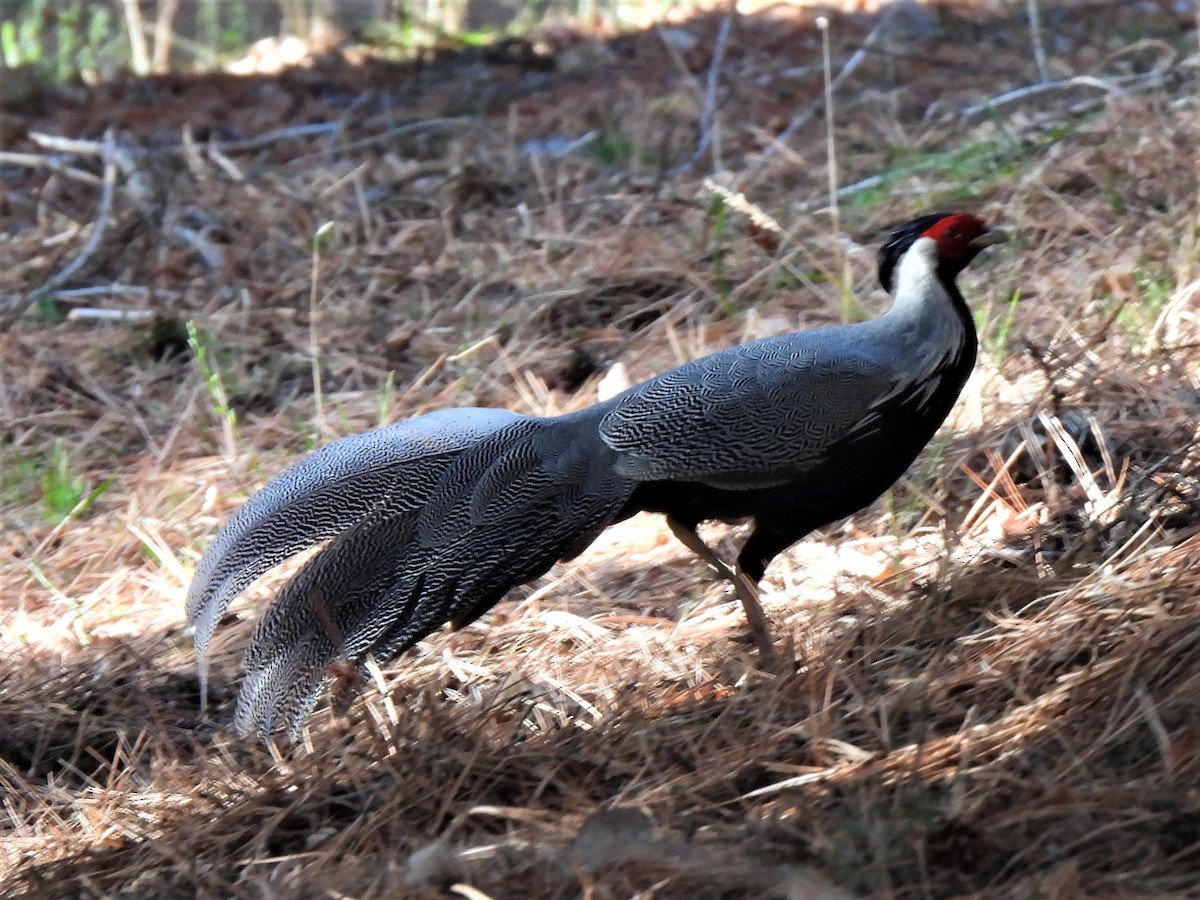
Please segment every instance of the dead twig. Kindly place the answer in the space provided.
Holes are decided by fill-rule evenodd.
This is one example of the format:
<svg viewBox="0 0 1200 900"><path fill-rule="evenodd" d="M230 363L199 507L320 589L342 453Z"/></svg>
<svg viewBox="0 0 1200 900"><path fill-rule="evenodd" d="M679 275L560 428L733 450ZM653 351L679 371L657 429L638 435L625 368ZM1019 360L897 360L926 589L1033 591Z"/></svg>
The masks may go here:
<svg viewBox="0 0 1200 900"><path fill-rule="evenodd" d="M30 153L6 151L0 151L0 163L24 168L39 169L46 169L86 184L95 185L102 184L102 178L92 173L66 164L62 159Z"/></svg>
<svg viewBox="0 0 1200 900"><path fill-rule="evenodd" d="M694 167L709 152L710 148L714 148L713 169L720 168L719 142L714 138L717 128L716 113L719 78L727 47L735 10L732 4L719 26L706 79L703 100L703 107L699 121L699 141L696 149L687 161L671 171L671 176Z"/></svg>
<svg viewBox="0 0 1200 900"><path fill-rule="evenodd" d="M764 171L766 162L802 128L806 125L824 108L827 96L831 95L847 82L869 57L876 44L882 40L901 4L889 4L879 15L879 19L860 47L849 58L829 84L828 89L822 96L797 113L783 130L778 133L763 150L759 160L746 176L747 183L756 183Z"/></svg>
<svg viewBox="0 0 1200 900"><path fill-rule="evenodd" d="M0 332L9 330L37 300L52 292L54 288L68 281L85 265L99 245L110 218L117 171L115 142L112 129L105 132L104 143L104 165L101 197L90 236L75 258L55 274L42 286L16 302L0 321Z"/></svg>

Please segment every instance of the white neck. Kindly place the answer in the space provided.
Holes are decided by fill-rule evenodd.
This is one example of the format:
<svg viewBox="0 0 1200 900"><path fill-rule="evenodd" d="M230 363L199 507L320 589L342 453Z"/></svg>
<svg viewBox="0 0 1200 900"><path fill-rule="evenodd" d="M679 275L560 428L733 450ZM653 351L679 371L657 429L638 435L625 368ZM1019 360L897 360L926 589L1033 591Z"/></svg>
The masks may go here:
<svg viewBox="0 0 1200 900"><path fill-rule="evenodd" d="M881 319L888 322L888 332L897 343L896 351L904 347L903 357L916 363L918 370L935 367L946 356L956 353L967 339L962 321L947 290L937 276L938 252L935 240L922 236L905 252L898 264L894 281L895 287L893 305Z"/></svg>
<svg viewBox="0 0 1200 900"><path fill-rule="evenodd" d="M895 274L894 300L890 312L913 314L920 310L931 312L943 306L953 314L951 299L937 276L938 253L936 242L931 238L923 237L916 240L900 259Z"/></svg>

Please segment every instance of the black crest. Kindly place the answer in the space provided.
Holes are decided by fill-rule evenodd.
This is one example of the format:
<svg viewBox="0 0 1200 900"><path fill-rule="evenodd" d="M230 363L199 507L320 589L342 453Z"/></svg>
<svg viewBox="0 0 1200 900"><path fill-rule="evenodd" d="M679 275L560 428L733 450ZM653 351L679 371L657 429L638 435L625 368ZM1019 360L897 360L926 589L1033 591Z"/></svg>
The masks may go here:
<svg viewBox="0 0 1200 900"><path fill-rule="evenodd" d="M878 256L878 278L885 291L892 292L894 271L901 257L921 235L939 221L953 214L944 212L937 212L918 217L893 227L879 249Z"/></svg>

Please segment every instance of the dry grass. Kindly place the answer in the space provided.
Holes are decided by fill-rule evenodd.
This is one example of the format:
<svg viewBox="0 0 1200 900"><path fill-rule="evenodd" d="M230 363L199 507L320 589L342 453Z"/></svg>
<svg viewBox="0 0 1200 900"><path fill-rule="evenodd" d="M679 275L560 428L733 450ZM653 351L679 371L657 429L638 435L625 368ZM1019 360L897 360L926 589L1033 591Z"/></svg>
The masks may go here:
<svg viewBox="0 0 1200 900"><path fill-rule="evenodd" d="M735 23L721 67L714 150L744 193L791 234L778 252L735 211L720 216L695 173L672 171L695 150L715 17L603 42L558 36L555 75L516 62L436 56L413 68L324 63L277 79L175 78L38 97L0 111L3 143L41 163L2 158L0 293L8 307L64 270L94 232L104 164L98 155L47 149L29 131L99 141L114 126L112 209L97 242L65 289L117 284L111 295L41 298L0 340L0 495L6 527L0 541L0 894L40 896L562 897L1193 896L1200 888L1200 333L1195 32L1165 4L1044 4L1053 76L1090 75L1102 81L1047 91L971 117L960 110L1035 80L1025 23L978 6L895 25L840 89L837 116L845 235L829 232L820 115L783 144L770 143L821 91L818 35L805 11L770 9ZM978 264L964 287L986 321L979 371L945 432L889 500L795 547L769 572L765 607L799 661L787 678L757 672L737 603L648 516L630 521L460 634L438 634L396 662L343 720L318 712L301 748L263 748L223 732L250 623L282 575L265 579L230 615L214 641L214 706L202 713L181 602L194 561L220 522L261 482L317 442L444 405L497 405L542 414L592 403L602 370L618 360L635 380L744 338L838 319L843 254L864 309L880 308L870 263L877 229L920 209L964 204L1011 228L1019 238ZM238 419L230 428L184 337L193 320ZM835 17L835 69L871 34L873 19ZM81 305L154 311L153 325L58 317ZM528 151L592 132L588 149L559 158ZM312 235L328 220L334 236L313 264ZM336 128L280 136L277 131L315 122Z"/></svg>

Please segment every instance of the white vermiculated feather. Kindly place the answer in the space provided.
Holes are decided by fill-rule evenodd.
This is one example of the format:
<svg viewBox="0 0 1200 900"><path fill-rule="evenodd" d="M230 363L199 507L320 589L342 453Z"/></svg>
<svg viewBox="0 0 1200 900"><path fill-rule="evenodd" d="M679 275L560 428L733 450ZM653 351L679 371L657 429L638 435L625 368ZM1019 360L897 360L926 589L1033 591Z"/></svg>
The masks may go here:
<svg viewBox="0 0 1200 900"><path fill-rule="evenodd" d="M613 472L611 455L596 436L594 420L589 427L578 415L549 419L522 418L496 429L451 459L431 479L385 497L302 568L282 590L256 628L244 664L246 674L235 715L238 730L269 732L279 720L297 728L328 679L327 664L338 657L361 662L369 653L386 660L447 621L462 623L490 606L515 583L531 580L587 542L615 519L636 485ZM489 471L499 473L492 479L480 477Z"/></svg>
<svg viewBox="0 0 1200 900"><path fill-rule="evenodd" d="M521 417L506 410L464 408L443 410L366 433L343 438L317 450L270 481L235 513L217 534L198 565L187 598L187 616L195 625L194 641L202 683L207 678L206 655L209 640L218 620L235 597L260 575L292 555L342 531L369 512L384 497L441 470L456 453Z"/></svg>

